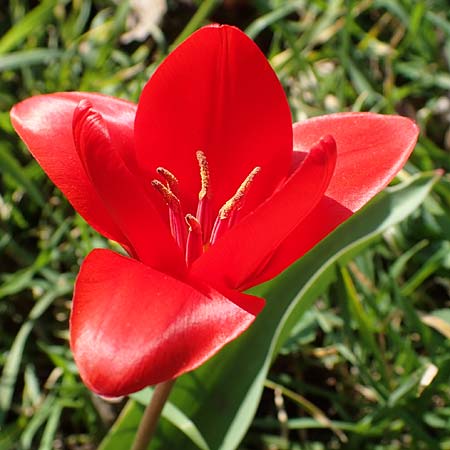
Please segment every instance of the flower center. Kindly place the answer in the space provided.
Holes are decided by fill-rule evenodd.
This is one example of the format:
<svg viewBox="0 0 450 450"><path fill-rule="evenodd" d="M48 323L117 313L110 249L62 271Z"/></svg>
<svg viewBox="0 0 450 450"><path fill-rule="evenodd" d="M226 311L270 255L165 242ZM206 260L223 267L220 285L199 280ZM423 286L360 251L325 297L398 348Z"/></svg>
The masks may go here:
<svg viewBox="0 0 450 450"><path fill-rule="evenodd" d="M209 165L205 154L201 151L197 151L196 155L199 166L201 183L201 188L199 194L196 215L184 213L180 199L179 181L170 171L162 167L158 167L156 171L163 181L156 179L152 180L151 184L158 191L168 207L170 230L180 249L185 253L186 265L190 265L219 238L236 223L239 217L239 213L244 205L250 189L256 176L260 171L261 167L255 167L241 184L235 193L220 209L214 221L211 209L211 201L212 195Z"/></svg>

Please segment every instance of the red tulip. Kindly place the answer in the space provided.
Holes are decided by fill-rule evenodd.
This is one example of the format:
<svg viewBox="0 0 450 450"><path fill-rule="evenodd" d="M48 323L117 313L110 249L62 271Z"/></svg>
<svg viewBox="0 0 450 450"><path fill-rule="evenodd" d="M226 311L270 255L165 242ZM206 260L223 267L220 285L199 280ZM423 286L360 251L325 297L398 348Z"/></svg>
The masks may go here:
<svg viewBox="0 0 450 450"><path fill-rule="evenodd" d="M230 26L209 26L197 31L169 56L145 86L138 105L99 94L75 92L36 96L17 104L11 111L13 125L35 158L76 209L98 232L122 245L128 257L103 249L94 250L85 260L76 281L70 325L71 346L83 380L91 390L106 396L124 395L194 369L245 330L264 306L264 300L241 292L276 275L312 247L389 183L405 162L415 144L418 132L414 122L402 117L362 113L330 114L292 125L290 111L282 87L260 50L245 34Z"/></svg>

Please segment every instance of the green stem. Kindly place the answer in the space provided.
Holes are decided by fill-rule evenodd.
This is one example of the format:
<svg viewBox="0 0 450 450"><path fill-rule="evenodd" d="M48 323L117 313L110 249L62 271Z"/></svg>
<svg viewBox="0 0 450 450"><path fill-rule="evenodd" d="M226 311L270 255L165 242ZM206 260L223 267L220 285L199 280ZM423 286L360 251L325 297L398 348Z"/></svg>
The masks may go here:
<svg viewBox="0 0 450 450"><path fill-rule="evenodd" d="M145 410L136 434L135 440L131 449L132 450L147 450L149 444L155 431L161 412L167 399L168 398L175 380L171 380L161 383L156 386L151 399Z"/></svg>

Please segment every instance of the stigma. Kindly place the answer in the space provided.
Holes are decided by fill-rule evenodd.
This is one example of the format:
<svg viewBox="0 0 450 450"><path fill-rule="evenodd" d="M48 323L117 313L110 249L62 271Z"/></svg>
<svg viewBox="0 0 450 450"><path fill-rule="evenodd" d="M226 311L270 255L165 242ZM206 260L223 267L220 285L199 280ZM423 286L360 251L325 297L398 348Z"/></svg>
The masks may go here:
<svg viewBox="0 0 450 450"><path fill-rule="evenodd" d="M257 176L262 169L258 165L248 175L230 199L226 201L216 214L212 210L211 201L213 197L210 168L205 153L200 150L195 153L198 164L201 186L198 196L197 210L195 216L184 211L180 199L180 184L176 176L165 167L159 167L155 170L162 180L154 179L151 183L154 189L158 192L168 208L169 222L171 233L180 248L184 252L186 263L188 267L198 258L226 232L234 226L239 219L239 214L248 198L248 194Z"/></svg>

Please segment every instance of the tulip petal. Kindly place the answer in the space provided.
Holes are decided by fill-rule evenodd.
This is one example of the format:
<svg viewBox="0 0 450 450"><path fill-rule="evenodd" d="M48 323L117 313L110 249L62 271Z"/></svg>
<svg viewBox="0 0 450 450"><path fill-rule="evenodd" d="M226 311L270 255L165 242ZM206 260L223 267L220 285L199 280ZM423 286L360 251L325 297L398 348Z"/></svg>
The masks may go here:
<svg viewBox="0 0 450 450"><path fill-rule="evenodd" d="M74 146L72 131L72 118L74 110L81 99L88 99L103 116L108 125L111 134L124 157L130 160L133 138L133 127L136 105L126 101L98 94L79 92L70 92L36 96L23 101L12 108L11 113L12 124L35 158L53 182L64 194L72 205L91 226L104 235L123 244L128 244L120 230L111 218L94 189L82 166Z"/></svg>
<svg viewBox="0 0 450 450"><path fill-rule="evenodd" d="M415 146L418 137L419 129L413 121L405 117L394 115L385 115L370 113L339 113L317 117L294 125L294 146L297 151L305 151L323 135L332 135L336 142L338 151L335 173L326 193L330 197L354 212L360 208L387 185L404 165Z"/></svg>
<svg viewBox="0 0 450 450"><path fill-rule="evenodd" d="M114 397L128 394L146 387L178 376L197 367L245 330L255 320L255 315L243 309L210 287L199 289L152 269L135 260L121 256L108 250L93 250L84 261L76 282L70 325L71 347L82 379L90 389L101 395Z"/></svg>
<svg viewBox="0 0 450 450"><path fill-rule="evenodd" d="M294 125L294 141L297 151L304 151L316 139L325 133L333 136L337 144L338 153L335 172L324 197L314 210L280 246L261 273L253 282L257 284L272 278L298 259L366 203L389 183L406 162L416 143L419 130L414 122L405 117L384 115L369 113L339 113L308 120Z"/></svg>
<svg viewBox="0 0 450 450"><path fill-rule="evenodd" d="M195 213L200 189L200 173L196 155L198 149L206 154L211 174L210 183L212 194L211 204L214 214L231 197L250 172L257 166L263 168L250 193L245 207L247 211L251 210L270 194L279 183L288 173L292 156L292 128L290 111L281 85L261 51L244 33L231 26L209 26L196 32L173 52L160 66L146 85L140 98L136 119L135 132L137 159L143 172L151 175L159 165L169 170L180 180L181 199L186 212Z"/></svg>
<svg viewBox="0 0 450 450"><path fill-rule="evenodd" d="M336 160L336 146L334 140L329 136L320 140L311 150L300 166L287 181L270 197L254 211L237 224L221 238L193 264L192 271L194 275L206 280L214 286L227 286L232 289L237 289L241 290L242 286L248 287L249 281L281 243L298 225L310 212L322 198L332 177Z"/></svg>
<svg viewBox="0 0 450 450"><path fill-rule="evenodd" d="M111 215L131 245L133 252L142 262L155 268L175 275L183 273L185 267L184 258L171 235L167 224L162 221L157 211L149 200L139 181L128 169L116 149L116 142L111 139L108 128L101 115L93 109L88 101L82 100L75 110L73 121L74 138L79 156L94 187Z"/></svg>

